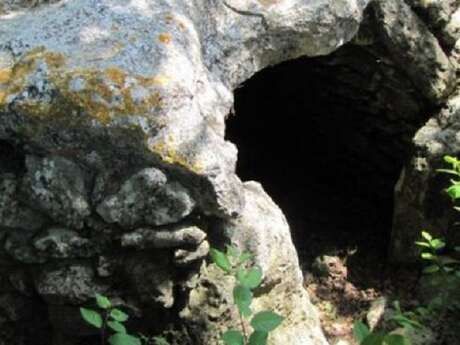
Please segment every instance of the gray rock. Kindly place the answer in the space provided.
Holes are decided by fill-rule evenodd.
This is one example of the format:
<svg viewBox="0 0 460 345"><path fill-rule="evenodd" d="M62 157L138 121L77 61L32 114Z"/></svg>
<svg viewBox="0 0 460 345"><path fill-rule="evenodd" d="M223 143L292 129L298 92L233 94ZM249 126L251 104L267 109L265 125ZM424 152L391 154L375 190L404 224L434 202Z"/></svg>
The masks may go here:
<svg viewBox="0 0 460 345"><path fill-rule="evenodd" d="M403 0L379 0L374 2L374 6L380 22L381 22L380 29L383 42L389 51L393 58L399 65L404 66L406 72L423 95L429 99L432 103L438 103L442 101L453 91L455 82L455 70L436 38L430 31L426 25L411 9Z"/></svg>
<svg viewBox="0 0 460 345"><path fill-rule="evenodd" d="M327 341L321 331L317 311L310 302L308 295L303 286L303 278L299 267L297 254L291 239L289 226L282 212L264 191L260 184L253 182L245 182L244 189L246 204L244 209L239 217L222 222L214 231L219 231L225 236L232 239L233 244L241 250L246 250L254 254L254 264L262 268L264 278L261 286L266 292L254 298L252 307L255 312L262 310L271 309L276 306L274 310L285 317L281 328L270 334L271 344L291 344L326 345ZM232 293L233 282L228 282L219 270L215 270L211 267L202 268L194 288L190 291L187 304L181 314L187 324L200 324L209 318L216 320L215 324L218 329L226 329L227 324L223 315L231 315ZM216 332L204 331L200 336L201 343L210 343L216 339Z"/></svg>
<svg viewBox="0 0 460 345"><path fill-rule="evenodd" d="M134 247L139 249L150 248L171 248L197 246L207 237L206 233L202 230L195 226L182 226L178 225L171 229L161 230L142 228L133 232L127 233L122 236L121 241L123 247Z"/></svg>
<svg viewBox="0 0 460 345"><path fill-rule="evenodd" d="M191 213L195 205L194 201L190 196L188 191L183 186L176 182L167 182L167 178L160 170L153 168L146 168L130 177L121 187L119 191L114 195L105 198L97 208L97 212L109 223L117 223L126 228L131 228L144 225L162 225L176 222L182 219Z"/></svg>
<svg viewBox="0 0 460 345"><path fill-rule="evenodd" d="M120 263L114 258L106 256L100 256L98 259L97 272L100 277L109 277L113 275L114 274L117 267Z"/></svg>
<svg viewBox="0 0 460 345"><path fill-rule="evenodd" d="M210 247L208 241L203 241L197 248L192 250L182 249L177 249L174 253L174 262L176 265L181 267L189 265L203 259L207 257L209 252Z"/></svg>
<svg viewBox="0 0 460 345"><path fill-rule="evenodd" d="M28 264L39 263L44 263L46 260L46 258L40 255L38 251L34 247L32 241L37 231L25 230L14 230L9 232L5 241L4 248L5 252L12 256L16 260L22 263Z"/></svg>
<svg viewBox="0 0 460 345"><path fill-rule="evenodd" d="M0 107L6 111L0 120L0 137L6 139L19 135L23 141L44 152L70 153L75 159L97 169L108 167L119 170L136 163L154 162L182 173L201 197L200 203L209 214L230 216L242 209L241 183L234 173L237 153L235 147L224 139L225 119L232 104L232 89L264 67L304 55L314 56L328 54L350 40L358 29L367 0L344 0L332 6L329 0L310 2L295 0L287 4L263 0L246 3L238 1L167 1L163 2L134 0L121 11L117 0L81 0L76 2L40 6L32 10L12 12L0 25L1 54L9 57L2 59L2 70ZM144 15L139 16L140 7Z"/></svg>
<svg viewBox="0 0 460 345"><path fill-rule="evenodd" d="M460 35L458 18L459 8L459 4L457 0L432 1L433 0L409 0L408 3L419 13L426 19L430 27L439 40L449 49L453 47Z"/></svg>
<svg viewBox="0 0 460 345"><path fill-rule="evenodd" d="M414 242L419 239L421 230L425 230L436 236L442 236L448 238L455 238L456 227L449 226L457 221L458 213L452 210L452 204L450 200L441 190L446 187L446 180L440 182L440 175L435 170L446 167L442 160L443 155L460 155L460 93L457 89L440 112L436 114L419 129L413 139L414 145L413 149L414 153L405 165L395 189L395 199L390 257L393 261L402 262L413 262L418 260L419 251Z"/></svg>
<svg viewBox="0 0 460 345"><path fill-rule="evenodd" d="M33 297L35 292L33 284L32 278L28 271L24 270L15 270L8 275L8 279L11 285L15 290L28 297Z"/></svg>
<svg viewBox="0 0 460 345"><path fill-rule="evenodd" d="M382 296L373 301L372 302L366 315L366 320L368 325L371 330L374 330L379 324L383 319L387 307L388 301L386 297Z"/></svg>
<svg viewBox="0 0 460 345"><path fill-rule="evenodd" d="M15 176L10 174L2 174L0 177L0 227L16 229L33 230L38 230L46 223L46 218L21 204L18 197L18 182Z"/></svg>
<svg viewBox="0 0 460 345"><path fill-rule="evenodd" d="M27 298L18 294L12 293L7 294L0 294L0 313L5 316L7 320L14 322L19 322L26 319L31 315L32 311L30 308L30 300Z"/></svg>
<svg viewBox="0 0 460 345"><path fill-rule="evenodd" d="M94 256L98 251L96 244L91 242L91 240L80 236L77 232L59 227L53 227L46 230L35 238L33 242L34 247L42 256L52 258L82 258Z"/></svg>
<svg viewBox="0 0 460 345"><path fill-rule="evenodd" d="M265 274L263 293L254 300L256 310L275 309L287 318L271 338L272 343L322 345L327 343L321 332L317 315L302 285L302 276L288 226L282 213L256 183L243 184L235 173L237 153L235 146L225 140L225 121L233 102L233 90L259 70L293 58L328 54L350 40L358 30L368 0L294 0L282 1L262 0L240 1L136 0L125 2L114 0L82 0L40 5L30 10L21 4L18 10L7 0L0 22L0 140L19 141L30 151L23 194L30 206L48 214L58 225L71 229L82 229L90 215L87 186L96 185L91 192L98 214L108 223L121 226L125 230L178 222L195 210L200 217L215 216L223 228L215 232L241 248L251 250ZM230 309L231 298L230 284L219 276L206 273L214 270L203 264L196 288L191 288L184 325L198 343L214 343L222 330L239 317L221 314ZM170 308L174 302L175 268L171 250L163 251L151 250L152 257L141 258L131 251L122 265L135 297L144 304ZM35 283L38 292L48 304L84 303L97 289L93 269L87 264L70 263L41 267ZM210 306L219 299L208 300L206 293L215 296L222 287L224 306ZM115 189L106 185L115 182L114 175L131 176ZM133 169L149 168L133 175Z"/></svg>
<svg viewBox="0 0 460 345"><path fill-rule="evenodd" d="M27 172L23 182L23 193L27 196L31 206L36 208L42 211L51 217L55 222L74 228L81 229L84 225L85 218L90 215L90 207L83 173L79 166L72 161L62 157L54 156L44 158L40 158L32 156L27 156L26 160L27 168Z"/></svg>
<svg viewBox="0 0 460 345"><path fill-rule="evenodd" d="M95 292L99 292L99 288L95 281L95 276L94 271L89 265L80 263L66 264L56 266L44 266L35 280L35 286L38 293L47 303L60 305L65 304L80 304L85 303L93 299Z"/></svg>
<svg viewBox="0 0 460 345"><path fill-rule="evenodd" d="M145 304L151 306L167 308L171 308L174 303L174 267L163 253L157 256L140 255L130 258L125 266L127 276L140 301Z"/></svg>

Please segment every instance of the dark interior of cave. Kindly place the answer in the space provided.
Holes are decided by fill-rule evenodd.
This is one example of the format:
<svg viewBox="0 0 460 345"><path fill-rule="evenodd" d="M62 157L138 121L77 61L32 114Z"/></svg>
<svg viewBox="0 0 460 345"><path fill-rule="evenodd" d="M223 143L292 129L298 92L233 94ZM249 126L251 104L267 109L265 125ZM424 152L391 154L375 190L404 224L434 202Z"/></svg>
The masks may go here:
<svg viewBox="0 0 460 345"><path fill-rule="evenodd" d="M341 254L357 249L357 254L368 255L382 264L385 260L391 227L393 206L393 191L404 161L409 153L410 141L417 128L423 123L426 105L401 72L394 69L392 65L367 48L349 45L326 57L302 58L264 69L235 90L235 112L229 116L227 123L227 139L236 144L239 150L237 172L243 181L252 180L260 182L287 217L302 264L306 265L316 256L322 254Z"/></svg>

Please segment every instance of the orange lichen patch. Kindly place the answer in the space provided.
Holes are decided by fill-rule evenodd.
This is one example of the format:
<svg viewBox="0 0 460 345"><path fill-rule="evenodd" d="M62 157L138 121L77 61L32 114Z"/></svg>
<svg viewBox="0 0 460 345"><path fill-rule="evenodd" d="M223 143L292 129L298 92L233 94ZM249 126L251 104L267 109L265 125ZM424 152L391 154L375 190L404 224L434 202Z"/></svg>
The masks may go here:
<svg viewBox="0 0 460 345"><path fill-rule="evenodd" d="M112 67L106 69L105 72L108 78L115 83L119 85L123 85L125 83L126 77L126 73L118 68Z"/></svg>
<svg viewBox="0 0 460 345"><path fill-rule="evenodd" d="M60 53L50 52L44 52L43 56L45 60L49 67L56 68L63 66L65 63L65 57L64 55Z"/></svg>
<svg viewBox="0 0 460 345"><path fill-rule="evenodd" d="M169 44L172 40L172 36L170 34L166 33L161 33L158 37L159 41L165 44Z"/></svg>
<svg viewBox="0 0 460 345"><path fill-rule="evenodd" d="M0 70L0 107L5 106L8 97L21 92L28 87L27 80L36 70L39 63L46 63L48 67L47 73L44 77L57 92L51 102L45 102L41 99L28 98L15 102L15 107L25 115L46 119L70 118L74 121L86 121L94 119L101 123L106 124L116 117L133 115L142 116L149 114L162 105L162 98L157 86L165 82L165 78L132 76L133 82L126 85L128 73L116 67L111 67L104 70L80 69L66 70L62 67L66 63L63 54L46 51L43 47L38 47L27 54L11 68ZM144 97L132 97L137 87L143 90ZM71 117L76 113L87 116ZM78 87L75 86L78 81Z"/></svg>
<svg viewBox="0 0 460 345"><path fill-rule="evenodd" d="M180 152L178 152L175 144L174 143L174 139L170 138L166 141L158 142L150 146L150 150L158 154L163 161L168 164L174 165L178 165L187 169L188 170L197 174L202 173L204 169L202 165L198 162L194 161L189 157Z"/></svg>
<svg viewBox="0 0 460 345"><path fill-rule="evenodd" d="M0 105L4 103L7 96L7 93L4 91L0 90Z"/></svg>
<svg viewBox="0 0 460 345"><path fill-rule="evenodd" d="M10 79L12 75L12 69L10 68L3 68L5 69L0 69L0 84L2 84L7 83Z"/></svg>

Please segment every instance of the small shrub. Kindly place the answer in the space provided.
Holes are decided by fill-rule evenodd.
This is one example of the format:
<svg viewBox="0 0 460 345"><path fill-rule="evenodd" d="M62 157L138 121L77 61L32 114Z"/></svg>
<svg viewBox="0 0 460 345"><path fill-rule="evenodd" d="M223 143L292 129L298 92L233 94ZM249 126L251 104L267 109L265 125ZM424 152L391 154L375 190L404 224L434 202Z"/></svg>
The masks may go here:
<svg viewBox="0 0 460 345"><path fill-rule="evenodd" d="M94 327L100 330L101 345L104 345L109 331L110 335L107 340L110 345L141 345L141 341L139 337L127 333L124 323L128 320L129 316L121 310L113 306L111 301L105 296L96 293L95 297L98 310L84 308L80 308L81 315L85 322Z"/></svg>
<svg viewBox="0 0 460 345"><path fill-rule="evenodd" d="M260 267L248 267L247 263L253 256L249 253L240 253L234 246L228 246L226 253L211 247L210 254L213 262L223 271L227 274L235 277L236 283L233 289L233 298L239 314L241 323L241 329L237 330L233 329L229 329L221 335L222 341L227 345L266 345L270 333L282 323L283 317L272 311L262 311L253 315L250 324L253 330L249 335L243 320L252 316L251 305L253 296L253 290L260 286L262 279L262 271Z"/></svg>

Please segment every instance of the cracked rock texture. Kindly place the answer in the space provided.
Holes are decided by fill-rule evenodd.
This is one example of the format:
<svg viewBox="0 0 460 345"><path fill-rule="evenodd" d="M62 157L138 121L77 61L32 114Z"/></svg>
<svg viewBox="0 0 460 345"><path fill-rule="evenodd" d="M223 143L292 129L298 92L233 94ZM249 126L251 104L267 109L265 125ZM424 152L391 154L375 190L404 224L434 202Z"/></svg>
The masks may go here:
<svg viewBox="0 0 460 345"><path fill-rule="evenodd" d="M281 327L270 337L269 344L326 345L315 310L303 288L301 271L285 217L258 183L243 183L235 173L237 149L224 138L226 117L233 106L233 89L265 67L298 57L327 55L353 39L353 44L365 45L368 37L357 34L366 6L373 14L370 26L396 64L400 64L415 88L433 107L444 103L455 88L459 53L457 3L436 7L421 2L350 0L60 0L6 0L0 4L0 144L6 148L0 150L0 339L12 345L78 343L78 337L90 334L78 321L78 306L92 304L95 291L106 294L129 313L139 329L154 335L170 329L174 333L172 344L212 344L222 331L239 321L232 307L231 284L207 259L209 248L232 243L255 254L254 262L263 268L264 280L255 302L255 310L274 309L286 318ZM436 147L448 131L455 131L456 97L449 99L449 108L442 111L442 123L429 122L417 137L416 147ZM37 306L35 318L24 312L24 306ZM457 149L452 143L435 152ZM401 181L402 192L414 182ZM424 217L419 200L413 207ZM395 239L406 234L394 227ZM29 336L18 324L34 331ZM395 224L404 224L396 213ZM407 167L407 174L414 174L412 167ZM404 208L404 197L397 205Z"/></svg>

